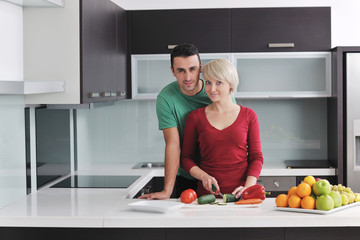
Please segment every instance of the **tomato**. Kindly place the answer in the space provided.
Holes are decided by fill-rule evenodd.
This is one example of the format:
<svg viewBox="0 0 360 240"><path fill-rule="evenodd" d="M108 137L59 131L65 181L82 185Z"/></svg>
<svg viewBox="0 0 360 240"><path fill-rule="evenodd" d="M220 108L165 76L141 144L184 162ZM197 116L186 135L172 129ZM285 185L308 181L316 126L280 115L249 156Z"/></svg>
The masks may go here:
<svg viewBox="0 0 360 240"><path fill-rule="evenodd" d="M197 195L195 191L192 189L188 189L184 191L183 191L180 196L180 201L187 204L191 203L197 199Z"/></svg>

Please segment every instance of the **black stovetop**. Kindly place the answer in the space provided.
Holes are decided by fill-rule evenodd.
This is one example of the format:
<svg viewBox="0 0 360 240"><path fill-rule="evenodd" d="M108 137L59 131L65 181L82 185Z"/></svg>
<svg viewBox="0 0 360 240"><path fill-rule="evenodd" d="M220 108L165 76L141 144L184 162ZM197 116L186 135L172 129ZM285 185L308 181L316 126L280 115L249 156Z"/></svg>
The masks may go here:
<svg viewBox="0 0 360 240"><path fill-rule="evenodd" d="M73 175L52 186L51 188L127 188L141 176L127 175L122 175L118 176L112 175Z"/></svg>

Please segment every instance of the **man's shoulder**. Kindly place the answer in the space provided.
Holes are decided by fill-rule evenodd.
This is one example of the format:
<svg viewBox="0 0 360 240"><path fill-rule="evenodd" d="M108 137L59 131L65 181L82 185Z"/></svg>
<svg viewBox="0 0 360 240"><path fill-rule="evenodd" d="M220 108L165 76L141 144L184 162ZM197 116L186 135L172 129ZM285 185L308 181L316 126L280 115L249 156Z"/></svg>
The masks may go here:
<svg viewBox="0 0 360 240"><path fill-rule="evenodd" d="M162 97L170 95L171 97L177 90L177 88L178 86L176 81L175 81L173 82L172 82L167 85L162 89L158 95L159 96L164 96Z"/></svg>

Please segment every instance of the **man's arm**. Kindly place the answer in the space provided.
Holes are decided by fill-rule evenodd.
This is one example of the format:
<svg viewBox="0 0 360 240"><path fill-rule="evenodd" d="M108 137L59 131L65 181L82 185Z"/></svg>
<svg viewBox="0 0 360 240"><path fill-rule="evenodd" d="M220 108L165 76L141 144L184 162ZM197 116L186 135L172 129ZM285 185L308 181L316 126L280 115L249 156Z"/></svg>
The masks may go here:
<svg viewBox="0 0 360 240"><path fill-rule="evenodd" d="M180 139L177 127L170 128L162 129L163 133L165 142L165 175L164 188L161 192L157 192L143 195L138 198L142 199L166 199L170 198L171 194L172 194L175 183L176 178L179 167L181 150L180 145Z"/></svg>

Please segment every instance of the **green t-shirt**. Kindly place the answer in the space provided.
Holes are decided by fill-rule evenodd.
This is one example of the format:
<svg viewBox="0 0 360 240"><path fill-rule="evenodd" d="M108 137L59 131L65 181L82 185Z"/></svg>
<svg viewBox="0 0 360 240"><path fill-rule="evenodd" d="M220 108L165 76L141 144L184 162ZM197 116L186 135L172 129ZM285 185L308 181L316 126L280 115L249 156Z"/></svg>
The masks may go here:
<svg viewBox="0 0 360 240"><path fill-rule="evenodd" d="M198 94L191 96L186 95L182 93L176 80L168 85L158 94L157 98L156 107L156 111L160 130L173 127L177 127L179 132L181 147L183 142L184 129L187 118L190 112L197 109L211 104L211 100L207 96L204 86ZM178 173L177 174L189 179L195 179L180 167Z"/></svg>

